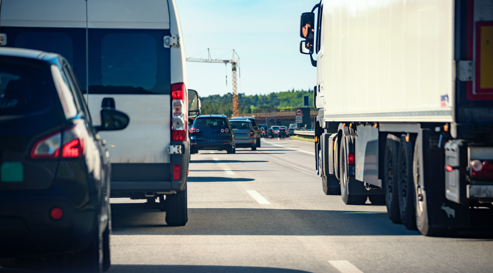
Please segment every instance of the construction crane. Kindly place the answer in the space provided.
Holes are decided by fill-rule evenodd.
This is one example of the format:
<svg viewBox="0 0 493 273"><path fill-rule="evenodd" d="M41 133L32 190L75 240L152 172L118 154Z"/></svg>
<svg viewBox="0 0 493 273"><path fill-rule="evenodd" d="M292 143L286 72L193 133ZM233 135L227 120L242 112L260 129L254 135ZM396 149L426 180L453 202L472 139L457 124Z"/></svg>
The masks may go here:
<svg viewBox="0 0 493 273"><path fill-rule="evenodd" d="M208 56L206 59L200 58L187 58L186 60L189 62L217 63L223 63L227 66L228 63L231 64L232 72L233 106L233 112L232 117L236 117L239 116L238 88L237 79L237 74L240 75L239 72L240 68L239 63L240 58L233 48L232 53L231 59L227 60L228 59L212 59L209 47L207 50ZM227 85L227 80L226 83Z"/></svg>

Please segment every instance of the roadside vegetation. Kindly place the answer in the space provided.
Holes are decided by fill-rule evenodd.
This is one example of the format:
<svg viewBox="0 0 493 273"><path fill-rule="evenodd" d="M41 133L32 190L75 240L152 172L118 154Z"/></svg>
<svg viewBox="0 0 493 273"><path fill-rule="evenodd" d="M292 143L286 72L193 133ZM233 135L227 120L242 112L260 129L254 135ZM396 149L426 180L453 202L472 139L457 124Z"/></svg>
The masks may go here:
<svg viewBox="0 0 493 273"><path fill-rule="evenodd" d="M313 90L295 90L293 89L289 91L273 92L266 95L246 95L243 93L238 94L239 102L239 112L243 114L294 111L296 108L303 107L303 96L309 96L309 105L313 105ZM213 95L201 98L201 106L202 114L224 114L227 116L232 116L232 92L224 95ZM314 108L310 110L315 110Z"/></svg>

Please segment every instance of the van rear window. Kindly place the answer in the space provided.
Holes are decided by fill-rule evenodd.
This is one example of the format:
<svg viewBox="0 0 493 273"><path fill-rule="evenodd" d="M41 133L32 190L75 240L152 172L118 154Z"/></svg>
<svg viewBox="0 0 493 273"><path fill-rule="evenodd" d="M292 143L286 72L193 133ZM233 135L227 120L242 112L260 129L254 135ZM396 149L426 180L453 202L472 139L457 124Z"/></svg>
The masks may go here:
<svg viewBox="0 0 493 273"><path fill-rule="evenodd" d="M228 126L228 125L225 119L223 118L197 118L194 122L194 126L199 127L223 127Z"/></svg>
<svg viewBox="0 0 493 273"><path fill-rule="evenodd" d="M169 31L157 30L132 30L110 29L89 29L89 94L169 94L171 81L170 74L170 54L169 49L164 48L163 41L164 36L168 35Z"/></svg>
<svg viewBox="0 0 493 273"><path fill-rule="evenodd" d="M16 61L15 58L0 58L0 116L17 115L29 114L45 110L53 106L53 96L55 89L49 68L35 63L38 61L29 62L23 61Z"/></svg>

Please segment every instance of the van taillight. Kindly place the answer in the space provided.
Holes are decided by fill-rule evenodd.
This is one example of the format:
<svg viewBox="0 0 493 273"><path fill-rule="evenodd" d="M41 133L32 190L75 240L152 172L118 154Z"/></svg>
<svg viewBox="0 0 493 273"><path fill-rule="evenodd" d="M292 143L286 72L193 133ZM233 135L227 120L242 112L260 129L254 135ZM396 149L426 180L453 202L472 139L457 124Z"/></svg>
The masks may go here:
<svg viewBox="0 0 493 273"><path fill-rule="evenodd" d="M187 108L185 103L186 99L186 94L185 85L182 83L178 83L176 84L172 84L171 86L172 102L171 100L172 116L172 141L187 141L187 131L186 114Z"/></svg>
<svg viewBox="0 0 493 273"><path fill-rule="evenodd" d="M36 142L31 151L31 158L41 159L42 158L56 158L60 156L60 149L62 158L75 158L82 157L84 154L86 134L85 128L83 124L77 124L79 125L74 125L64 130L60 133L53 134L42 139ZM63 138L63 144L61 143Z"/></svg>
<svg viewBox="0 0 493 273"><path fill-rule="evenodd" d="M253 137L254 135L254 131L252 129L250 132L250 137Z"/></svg>
<svg viewBox="0 0 493 273"><path fill-rule="evenodd" d="M348 164L350 165L354 165L355 163L355 154L351 153L349 153L348 156Z"/></svg>

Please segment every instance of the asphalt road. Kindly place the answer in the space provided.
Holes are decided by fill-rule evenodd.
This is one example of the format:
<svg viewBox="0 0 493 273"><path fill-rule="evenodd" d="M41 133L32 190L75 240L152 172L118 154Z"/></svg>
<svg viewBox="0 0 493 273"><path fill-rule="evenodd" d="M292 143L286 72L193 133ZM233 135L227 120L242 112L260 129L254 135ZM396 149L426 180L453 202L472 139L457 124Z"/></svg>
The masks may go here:
<svg viewBox="0 0 493 273"><path fill-rule="evenodd" d="M345 206L339 196L325 196L322 191L321 179L315 174L314 166L313 143L291 140L268 139L262 141L262 147L255 151L247 149L237 149L236 155L223 152L203 152L192 156L188 185L189 223L184 227L166 227L165 212L120 210L116 203L131 201L127 199L114 199L112 247L112 267L109 272L268 272L493 272L493 239L479 236L464 238L433 238L421 236L417 231L408 231L401 225L395 225L388 220L384 206L374 206L369 203L362 206ZM8 270L0 272L22 272Z"/></svg>

